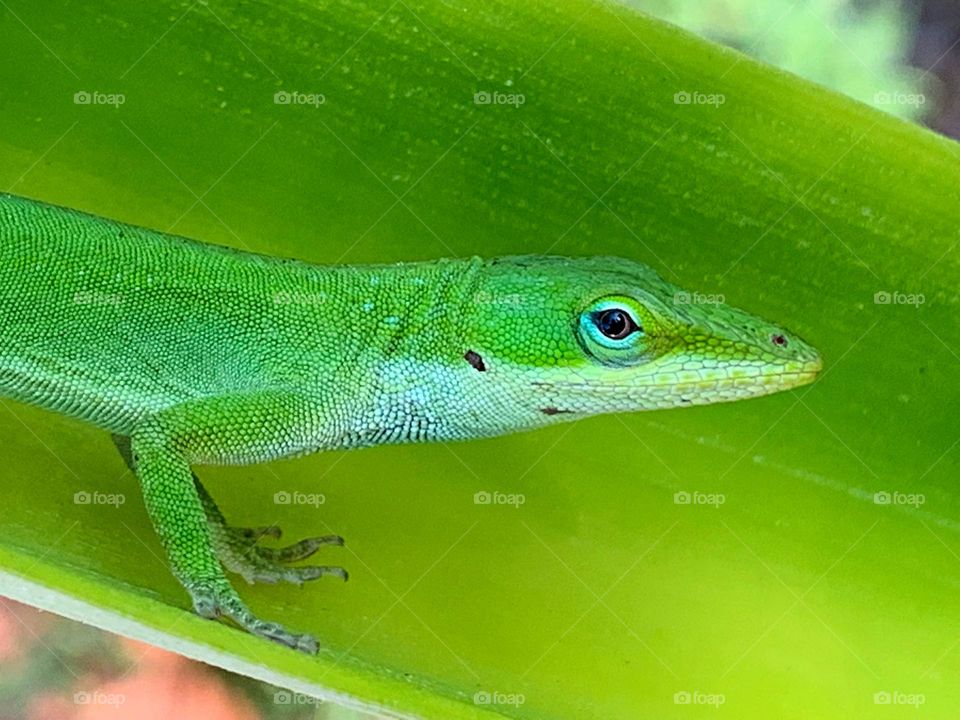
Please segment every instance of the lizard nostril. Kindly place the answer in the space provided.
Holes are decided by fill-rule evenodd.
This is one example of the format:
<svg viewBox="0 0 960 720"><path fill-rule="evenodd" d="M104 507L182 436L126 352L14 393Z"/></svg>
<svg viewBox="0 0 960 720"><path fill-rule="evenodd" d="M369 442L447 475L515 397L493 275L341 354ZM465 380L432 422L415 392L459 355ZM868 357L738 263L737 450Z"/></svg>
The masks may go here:
<svg viewBox="0 0 960 720"><path fill-rule="evenodd" d="M772 343L776 346L782 348L787 347L788 343L787 339L784 335L780 334L774 334L771 338Z"/></svg>

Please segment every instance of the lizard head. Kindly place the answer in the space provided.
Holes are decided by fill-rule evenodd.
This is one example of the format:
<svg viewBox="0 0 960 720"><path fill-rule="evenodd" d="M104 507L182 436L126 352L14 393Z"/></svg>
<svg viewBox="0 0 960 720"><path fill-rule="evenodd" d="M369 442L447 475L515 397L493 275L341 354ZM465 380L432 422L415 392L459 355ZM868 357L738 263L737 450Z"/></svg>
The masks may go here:
<svg viewBox="0 0 960 720"><path fill-rule="evenodd" d="M488 375L483 380L502 390L503 396L547 415L584 415L724 402L763 395L811 383L821 369L821 358L815 349L782 327L705 296L688 293L660 278L651 268L629 260L605 257L577 258L518 256L493 259L485 263L476 295L469 301L465 360Z"/></svg>

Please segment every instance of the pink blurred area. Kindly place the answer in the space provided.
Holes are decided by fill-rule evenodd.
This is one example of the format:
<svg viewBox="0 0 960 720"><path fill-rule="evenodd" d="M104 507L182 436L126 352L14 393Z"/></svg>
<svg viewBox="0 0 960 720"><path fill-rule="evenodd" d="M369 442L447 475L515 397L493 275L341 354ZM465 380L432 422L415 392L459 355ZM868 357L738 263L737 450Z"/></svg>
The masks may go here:
<svg viewBox="0 0 960 720"><path fill-rule="evenodd" d="M226 684L220 676L204 665L136 641L114 638L118 649L126 659L125 670L116 677L103 678L83 667L67 667L74 679L68 690L42 691L35 694L27 707L16 715L26 720L94 720L135 718L139 720L168 720L173 717L200 718L207 720L258 720L261 716L252 703ZM18 663L25 663L36 653L48 652L59 656L61 661L69 664L66 654L59 654L55 640L58 628L70 622L5 599L0 599L0 672L15 669Z"/></svg>
<svg viewBox="0 0 960 720"><path fill-rule="evenodd" d="M14 662L30 649L47 632L50 625L56 622L56 618L36 610L7 599L0 598L0 668L4 664Z"/></svg>

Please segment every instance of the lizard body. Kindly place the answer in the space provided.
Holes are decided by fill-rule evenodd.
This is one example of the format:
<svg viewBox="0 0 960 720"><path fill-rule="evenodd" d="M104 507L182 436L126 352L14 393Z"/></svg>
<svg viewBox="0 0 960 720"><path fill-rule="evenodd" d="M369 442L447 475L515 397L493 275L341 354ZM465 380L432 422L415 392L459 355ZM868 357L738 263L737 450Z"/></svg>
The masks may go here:
<svg viewBox="0 0 960 720"><path fill-rule="evenodd" d="M684 293L642 264L619 258L523 256L360 266L319 266L206 244L10 195L0 195L0 395L83 419L112 433L123 456L139 478L149 514L166 548L174 573L191 595L196 611L207 617L227 616L245 629L302 650L316 651L316 639L255 618L224 576L224 567L254 581L303 581L329 574L347 577L340 567L288 567L325 544L343 544L338 536L311 538L279 550L256 544L276 531L230 528L192 471L192 465L253 463L320 450L400 442L465 439L503 434L591 415L728 401L780 391L812 381L822 366L817 351L779 326L725 305L683 302Z"/></svg>

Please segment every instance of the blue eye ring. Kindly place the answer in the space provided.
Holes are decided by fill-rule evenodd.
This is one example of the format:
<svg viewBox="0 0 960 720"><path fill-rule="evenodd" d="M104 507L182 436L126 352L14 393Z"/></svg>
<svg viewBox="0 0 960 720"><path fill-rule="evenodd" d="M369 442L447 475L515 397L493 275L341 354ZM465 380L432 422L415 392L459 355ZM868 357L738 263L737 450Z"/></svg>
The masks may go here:
<svg viewBox="0 0 960 720"><path fill-rule="evenodd" d="M580 314L577 321L577 338L585 353L598 361L611 366L620 366L634 364L646 356L649 349L649 334L656 324L656 318L639 300L625 294L613 294L593 300Z"/></svg>

